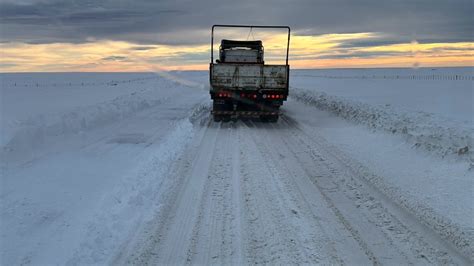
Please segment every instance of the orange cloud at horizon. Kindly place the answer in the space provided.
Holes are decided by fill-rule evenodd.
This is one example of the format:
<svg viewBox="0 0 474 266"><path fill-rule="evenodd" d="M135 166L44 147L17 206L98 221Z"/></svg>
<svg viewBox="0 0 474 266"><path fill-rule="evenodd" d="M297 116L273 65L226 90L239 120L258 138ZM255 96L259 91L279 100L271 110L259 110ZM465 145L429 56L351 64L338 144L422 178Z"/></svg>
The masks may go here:
<svg viewBox="0 0 474 266"><path fill-rule="evenodd" d="M1 53L0 72L139 72L177 70L207 70L209 64L210 48L208 44L175 46L167 45L142 45L117 41L100 41L80 44L63 43L41 44L9 43L0 43L0 49ZM348 34L329 34L313 36L292 36L290 48L290 64L293 69L302 68L334 68L367 67L460 66L474 66L474 43L470 42L446 43L420 43L416 42L362 47L348 47L342 45L354 41L369 41L383 36L376 33L352 33ZM279 34L271 36L265 36L264 43L267 63L281 63L286 51L286 35ZM218 49L217 43L214 51Z"/></svg>

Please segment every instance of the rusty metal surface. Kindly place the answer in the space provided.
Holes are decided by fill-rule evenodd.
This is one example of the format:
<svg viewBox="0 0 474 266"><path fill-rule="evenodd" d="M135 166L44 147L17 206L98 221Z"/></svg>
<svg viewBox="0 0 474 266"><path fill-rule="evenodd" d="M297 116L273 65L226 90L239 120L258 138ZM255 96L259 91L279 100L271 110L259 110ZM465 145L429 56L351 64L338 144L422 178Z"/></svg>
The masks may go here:
<svg viewBox="0 0 474 266"><path fill-rule="evenodd" d="M259 55L259 51L255 50L244 50L238 49L240 50L226 50L225 53L225 62L242 63L258 63Z"/></svg>
<svg viewBox="0 0 474 266"><path fill-rule="evenodd" d="M227 89L287 89L287 74L288 73L286 65L263 65L257 64L253 65L249 64L213 64L211 68L211 86L216 88Z"/></svg>

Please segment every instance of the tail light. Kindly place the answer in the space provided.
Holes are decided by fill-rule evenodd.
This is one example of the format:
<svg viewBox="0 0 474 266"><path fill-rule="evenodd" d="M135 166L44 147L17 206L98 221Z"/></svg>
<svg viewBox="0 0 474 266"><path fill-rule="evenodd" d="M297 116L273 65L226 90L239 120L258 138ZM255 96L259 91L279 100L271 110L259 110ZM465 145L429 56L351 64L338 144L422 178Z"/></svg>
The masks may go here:
<svg viewBox="0 0 474 266"><path fill-rule="evenodd" d="M262 94L262 98L265 99L284 99L286 95L282 94ZM240 93L240 98L244 98L257 99L258 97L258 95L257 94L245 93ZM230 98L234 95L230 92L219 92L219 93L215 95L219 97L225 97ZM239 96L239 94L236 94L236 96Z"/></svg>
<svg viewBox="0 0 474 266"><path fill-rule="evenodd" d="M221 92L217 94L219 98L220 97L231 97L231 93L225 92Z"/></svg>

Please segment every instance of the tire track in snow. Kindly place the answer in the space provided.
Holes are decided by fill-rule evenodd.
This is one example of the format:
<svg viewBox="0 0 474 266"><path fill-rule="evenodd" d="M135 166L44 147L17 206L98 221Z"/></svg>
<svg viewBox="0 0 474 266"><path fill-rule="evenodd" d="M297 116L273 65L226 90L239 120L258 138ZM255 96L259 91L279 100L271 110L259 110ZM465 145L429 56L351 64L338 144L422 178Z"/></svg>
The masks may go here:
<svg viewBox="0 0 474 266"><path fill-rule="evenodd" d="M248 259L250 263L280 263L285 264L298 261L292 237L293 233L289 231L287 224L282 224L282 221L288 221L279 208L280 203L279 194L276 190L274 183L268 180L272 176L268 169L261 164L262 160L261 155L256 148L256 144L247 140L240 144L246 153L241 153L242 171L242 194L244 195L245 217L245 227L250 238L247 239L246 248L248 255ZM248 131L243 133L249 138Z"/></svg>
<svg viewBox="0 0 474 266"><path fill-rule="evenodd" d="M154 229L144 232L150 236L147 243L134 250L139 254L128 263L141 264L249 264L253 263L306 264L463 264L463 260L452 259L451 253L443 249L442 245L434 244L412 223L400 218L373 189L360 182L356 173L347 170L343 162L334 157L328 145L313 139L298 127L296 122L285 118L277 125L248 122L224 123L208 123L208 127L202 130L201 141L196 141L194 149L189 149L173 175L177 178L184 175L174 196L165 203L166 209L155 223Z"/></svg>
<svg viewBox="0 0 474 266"><path fill-rule="evenodd" d="M144 244L136 246L134 250L139 255L132 255L126 263L137 264L239 264L243 263L242 237L246 234L241 228L242 220L241 209L239 148L236 137L237 132L231 124L220 124L209 122L202 135L202 139L195 149L188 150L187 154L194 153L194 157L184 158L173 175L177 178L182 175L186 176L179 186L173 198L168 199L167 211L156 219L154 229L145 231L140 234L150 234L150 239Z"/></svg>
<svg viewBox="0 0 474 266"><path fill-rule="evenodd" d="M459 264L464 264L468 262L458 253L453 251L450 246L442 241L432 232L428 230L413 217L400 211L382 195L364 183L352 169L348 169L344 162L339 159L335 150L317 139L312 138L299 128L295 122L285 118L283 124L292 130L287 130L288 136L279 135L283 141L289 141L287 147L295 149L294 155L300 158L301 165L311 178L311 170L316 167L325 171L328 175L313 175L313 182L320 190L324 194L341 210L341 215L346 216L348 221L360 230L361 226L356 222L365 220L379 230L378 235L385 239L386 243L410 263ZM379 250L380 243L370 243L375 234L366 233L361 234L375 251ZM359 219L351 218L355 213L361 215ZM337 190L330 189L331 186L339 186ZM351 200L355 205L356 209L350 204ZM376 255L378 258L387 256ZM348 204L341 204L346 200Z"/></svg>
<svg viewBox="0 0 474 266"><path fill-rule="evenodd" d="M236 130L231 123L222 125L221 133L216 144L215 156L210 169L209 177L209 191L206 195L200 213L200 223L195 226L193 233L193 244L188 257L188 263L196 264L241 264L242 257L241 250L241 235L242 231L240 227L240 189L238 172L240 167L236 159L238 155L238 146L235 137Z"/></svg>
<svg viewBox="0 0 474 266"><path fill-rule="evenodd" d="M348 238L347 224L334 222L339 218L333 209L322 203L326 200L323 195L314 189L314 184L312 184L297 160L290 152L284 139L278 138L276 132L280 132L287 129L276 128L271 125L261 124L259 126L260 130L267 130L259 142L259 146L263 147L263 153L268 155L269 160L273 160L273 164L277 165L283 179L286 180L285 185L292 188L288 190L288 194L293 196L298 207L298 213L311 224L315 223L317 224L307 228L301 228L299 234L316 234L313 238L314 243L306 243L306 249L313 249L309 244L316 245L324 251L320 253L329 255L328 261L322 262L325 264L342 264L347 263L366 264L370 264L369 258L376 260L370 250L360 248L356 238ZM315 170L320 171L317 167Z"/></svg>
<svg viewBox="0 0 474 266"><path fill-rule="evenodd" d="M200 211L202 210L199 205L201 201L207 192L209 177L209 166L211 165L214 154L215 147L219 133L220 127L216 128L208 128L210 134L205 134L200 146L199 152L196 157L193 163L190 174L180 193L169 217L163 233L164 237L158 244L156 251L157 256L151 260L161 263L168 264L182 263L187 260L192 233L194 226L198 221L197 219L201 216Z"/></svg>
<svg viewBox="0 0 474 266"><path fill-rule="evenodd" d="M347 233L349 233L351 240L355 240L370 261L376 265L381 264L374 252L364 240L361 236L359 230L355 229L349 221L336 206L331 198L327 194L324 189L318 183L314 183L317 190L312 192L320 194L323 201L332 211L334 220L343 225ZM279 152L283 152L291 163L287 163L284 168L289 169L289 172L294 171L298 168L301 168L299 175L289 173L295 181L303 179L308 179L312 176L301 166L301 157L302 149L297 149L298 145L288 143L286 138L282 138L273 136L273 142L284 144L278 146ZM324 177L331 176L331 174L324 171L325 169L320 165L326 163L323 158L318 158L319 162L313 165L313 169L317 169L318 172L317 177ZM328 184L325 188L330 191L338 191L342 188L337 184ZM288 129L279 127L279 128L274 129L284 131ZM390 248L382 247L381 250L391 250ZM347 254L347 250L342 250L341 254ZM332 174L339 174L332 168ZM375 237L373 234L368 234L369 238ZM307 182L303 185L312 187ZM346 261L346 263L354 262L353 261ZM358 259L361 260L360 256Z"/></svg>
<svg viewBox="0 0 474 266"><path fill-rule="evenodd" d="M340 152L335 152L336 148L330 144L322 137L317 132L309 130L303 125L298 124L289 117L286 117L287 122L293 125L299 133L305 135L319 146L326 147L324 152L330 156L336 161L360 180L375 191L382 195L386 202L392 202L396 209L403 210L400 217L409 216L414 220L421 221L422 226L418 229L425 231L427 235L436 236L432 241L437 243L446 242L445 246L449 249L451 254L459 254L459 257L464 257L463 261L474 260L474 250L470 240L471 231L464 230L448 218L442 214L437 212L431 207L408 196L398 187L389 184L383 176L376 175L354 158L346 155Z"/></svg>
<svg viewBox="0 0 474 266"><path fill-rule="evenodd" d="M251 239L249 239L248 248L251 259L254 263L337 263L336 255L329 259L326 254L333 254L326 245L328 238L324 238L321 234L322 230L312 217L308 217L306 212L301 209L300 199L290 183L286 182L285 173L278 170L278 161L269 160L265 157L270 156L260 138L261 129L255 129L254 123L249 123L249 126L244 128L245 136L252 139L252 143L245 143L250 146L244 148L247 152L243 158L242 169L249 169L243 172L243 177L245 182L246 208L249 218L247 227L250 232ZM267 138L267 134L263 134L261 138Z"/></svg>
<svg viewBox="0 0 474 266"><path fill-rule="evenodd" d="M188 254L188 248L191 244L192 231L197 220L199 207L202 196L205 191L209 166L213 156L214 146L216 142L220 127L215 125L211 127L210 121L207 127L195 136L195 141L194 146L189 148L177 164L169 178L176 178L177 182L170 194L168 198L162 199L162 208L153 221L148 225L139 233L138 240L134 242L128 251L124 251L114 260L117 264L152 265L158 263L173 264L178 263L185 264Z"/></svg>

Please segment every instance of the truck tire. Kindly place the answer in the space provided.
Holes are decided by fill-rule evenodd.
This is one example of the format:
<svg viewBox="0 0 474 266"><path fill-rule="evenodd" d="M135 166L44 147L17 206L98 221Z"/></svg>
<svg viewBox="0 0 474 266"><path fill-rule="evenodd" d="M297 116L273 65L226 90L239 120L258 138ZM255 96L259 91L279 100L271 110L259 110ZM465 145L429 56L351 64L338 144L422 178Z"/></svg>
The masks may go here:
<svg viewBox="0 0 474 266"><path fill-rule="evenodd" d="M218 122L222 121L222 115L220 115L214 114L213 117L214 122Z"/></svg>
<svg viewBox="0 0 474 266"><path fill-rule="evenodd" d="M223 111L227 111L229 107L227 106L230 105L226 102L220 103L218 103L214 101L213 104L213 110L214 112ZM227 120L226 117L228 115L218 114L213 114L213 118L214 122L226 121Z"/></svg>
<svg viewBox="0 0 474 266"><path fill-rule="evenodd" d="M266 122L275 123L278 121L279 115L264 115L260 116L260 118L261 123L262 122Z"/></svg>
<svg viewBox="0 0 474 266"><path fill-rule="evenodd" d="M268 118L268 122L275 123L278 121L279 117L279 115L270 115Z"/></svg>

